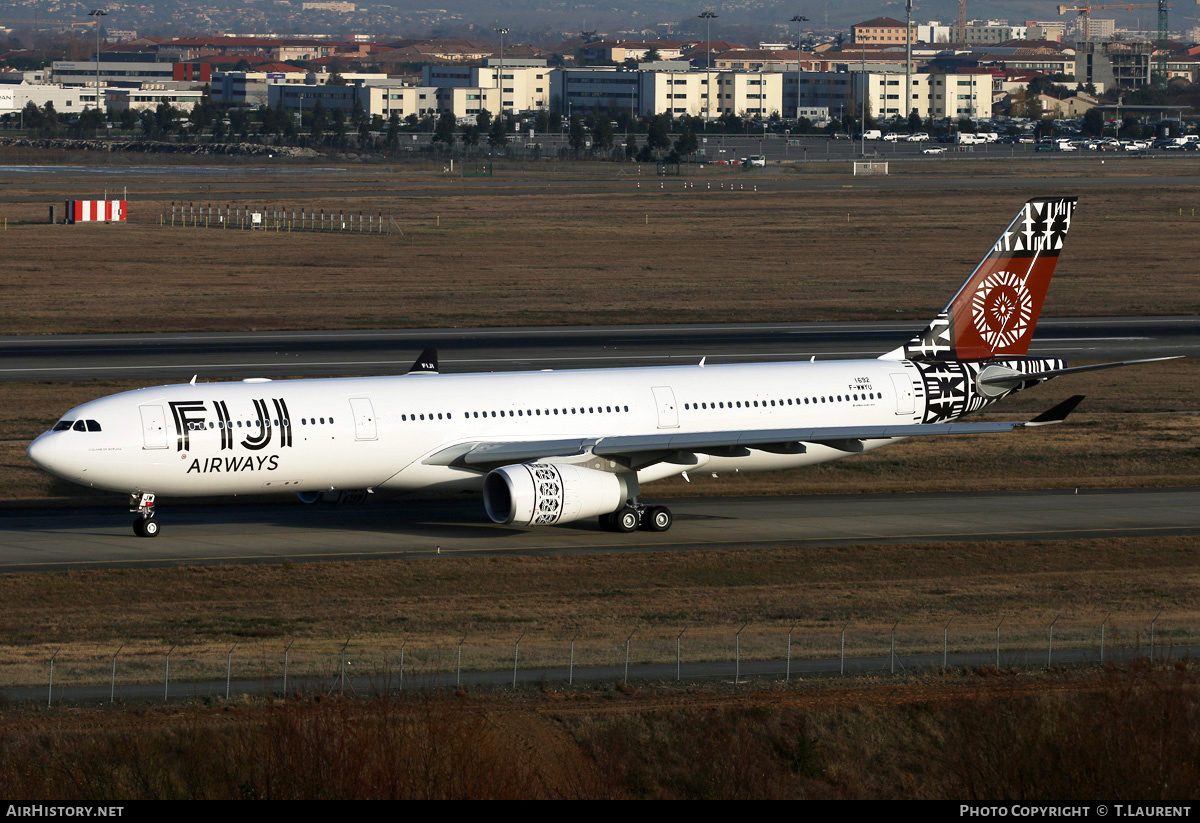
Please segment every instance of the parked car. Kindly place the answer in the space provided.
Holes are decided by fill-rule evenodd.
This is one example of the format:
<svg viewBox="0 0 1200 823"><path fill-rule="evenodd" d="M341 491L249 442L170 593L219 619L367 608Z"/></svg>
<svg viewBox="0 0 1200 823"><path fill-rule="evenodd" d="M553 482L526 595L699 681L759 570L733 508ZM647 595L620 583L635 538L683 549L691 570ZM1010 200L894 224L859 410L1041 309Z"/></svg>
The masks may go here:
<svg viewBox="0 0 1200 823"><path fill-rule="evenodd" d="M923 149L921 153L924 155L940 155L945 154L946 150L945 146L932 146Z"/></svg>
<svg viewBox="0 0 1200 823"><path fill-rule="evenodd" d="M744 167L765 167L766 163L765 156L757 155L752 155L744 158L743 163Z"/></svg>
<svg viewBox="0 0 1200 823"><path fill-rule="evenodd" d="M888 132L887 134L883 135L882 140L889 142L898 142L901 140L906 138L906 136L900 133L894 132Z"/></svg>
<svg viewBox="0 0 1200 823"><path fill-rule="evenodd" d="M925 132L917 132L910 135L905 138L906 142L925 142L930 140L930 135Z"/></svg>

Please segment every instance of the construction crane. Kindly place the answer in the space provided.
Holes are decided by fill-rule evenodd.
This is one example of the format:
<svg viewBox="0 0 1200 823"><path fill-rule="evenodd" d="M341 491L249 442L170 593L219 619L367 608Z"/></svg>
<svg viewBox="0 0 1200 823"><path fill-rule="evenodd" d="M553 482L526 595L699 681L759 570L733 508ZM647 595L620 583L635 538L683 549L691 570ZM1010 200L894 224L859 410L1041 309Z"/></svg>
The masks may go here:
<svg viewBox="0 0 1200 823"><path fill-rule="evenodd" d="M0 25L32 25L42 27L90 27L96 25L96 21L84 21L80 22L72 21L44 20L14 19L0 19Z"/></svg>
<svg viewBox="0 0 1200 823"><path fill-rule="evenodd" d="M1090 23L1090 15L1093 10L1124 10L1157 9L1158 15L1158 32L1155 62L1156 62L1155 83L1161 87L1165 87L1167 78L1167 59L1168 11L1170 4L1165 0L1158 0L1154 3L1092 5L1090 0L1086 0L1082 6L1058 6L1059 15L1075 12L1079 14L1083 31L1083 43L1090 43L1091 36Z"/></svg>
<svg viewBox="0 0 1200 823"><path fill-rule="evenodd" d="M1124 4L1113 4L1093 5L1087 0L1080 6L1058 5L1058 13L1061 15L1074 12L1080 14L1083 37L1083 42L1089 43L1091 39L1090 18L1091 12L1095 10L1133 10L1159 8L1165 5L1164 0L1154 3Z"/></svg>
<svg viewBox="0 0 1200 823"><path fill-rule="evenodd" d="M1157 55L1157 71L1156 84L1161 88L1166 88L1168 79L1167 74L1167 65L1168 51L1167 47L1168 33L1168 12L1169 4L1164 0L1158 0L1158 32Z"/></svg>

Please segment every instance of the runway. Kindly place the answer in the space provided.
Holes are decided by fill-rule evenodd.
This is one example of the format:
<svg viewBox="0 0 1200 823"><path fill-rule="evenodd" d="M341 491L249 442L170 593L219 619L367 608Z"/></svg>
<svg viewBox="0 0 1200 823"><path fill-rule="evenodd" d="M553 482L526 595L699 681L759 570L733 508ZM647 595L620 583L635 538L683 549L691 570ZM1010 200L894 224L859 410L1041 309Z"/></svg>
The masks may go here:
<svg viewBox="0 0 1200 823"><path fill-rule="evenodd" d="M98 379L129 379L170 382L255 377L316 377L404 373L424 346L438 347L442 372L494 371L692 364L705 357L708 363L875 357L907 341L925 321L903 320L880 322L739 324L350 331L26 336L0 337L0 381L68 381ZM1167 317L1043 318L1037 328L1030 355L1062 357L1073 363L1178 355L1200 356L1200 317Z"/></svg>
<svg viewBox="0 0 1200 823"><path fill-rule="evenodd" d="M479 557L506 554L549 556L574 554L791 547L801 550L835 545L988 541L1016 541L1200 534L1200 488L799 496L747 498L684 498L665 501L677 515L670 532L618 535L600 531L593 520L556 527L523 530L488 523L478 498L438 501L375 500L359 506L305 506L294 500L270 505L183 506L164 501L160 513L162 536L152 540L134 538L122 500L115 499L112 509L56 511L11 510L0 513L0 572L146 567L182 564L267 563L327 560Z"/></svg>

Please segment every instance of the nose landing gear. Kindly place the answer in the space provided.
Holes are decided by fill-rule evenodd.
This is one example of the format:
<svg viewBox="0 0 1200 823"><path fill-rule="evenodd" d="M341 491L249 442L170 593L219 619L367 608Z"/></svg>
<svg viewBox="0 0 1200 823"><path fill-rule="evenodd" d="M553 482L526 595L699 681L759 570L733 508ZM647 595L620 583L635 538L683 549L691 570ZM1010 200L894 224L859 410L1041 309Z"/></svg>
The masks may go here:
<svg viewBox="0 0 1200 823"><path fill-rule="evenodd" d="M139 537L156 537L160 532L159 523L154 519L155 513L155 495L151 493L133 493L130 499L130 511L137 515L133 523L133 533Z"/></svg>

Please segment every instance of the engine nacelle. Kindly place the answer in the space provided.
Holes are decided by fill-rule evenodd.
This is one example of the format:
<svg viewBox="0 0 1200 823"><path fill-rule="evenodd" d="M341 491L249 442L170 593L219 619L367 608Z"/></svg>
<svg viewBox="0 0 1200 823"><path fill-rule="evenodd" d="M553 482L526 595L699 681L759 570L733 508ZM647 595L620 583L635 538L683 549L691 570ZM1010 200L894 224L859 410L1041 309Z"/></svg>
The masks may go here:
<svg viewBox="0 0 1200 823"><path fill-rule="evenodd" d="M485 477L483 495L487 514L496 523L524 526L561 524L616 511L629 496L627 484L615 474L568 464L531 463L501 467L492 471Z"/></svg>

